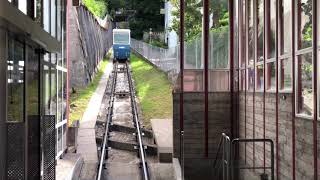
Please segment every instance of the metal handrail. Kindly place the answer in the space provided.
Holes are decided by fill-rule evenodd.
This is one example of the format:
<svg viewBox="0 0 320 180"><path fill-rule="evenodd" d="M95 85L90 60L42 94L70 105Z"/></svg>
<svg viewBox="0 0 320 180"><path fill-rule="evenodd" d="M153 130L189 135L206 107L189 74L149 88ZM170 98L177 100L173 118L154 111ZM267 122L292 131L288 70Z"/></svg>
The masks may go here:
<svg viewBox="0 0 320 180"><path fill-rule="evenodd" d="M146 160L146 155L145 150L143 145L141 129L140 128L140 124L138 116L136 104L135 99L134 90L132 82L131 72L130 72L128 67L128 63L126 62L128 80L129 84L130 92L130 99L131 99L133 115L134 123L136 127L137 133L136 132L139 149L139 154L140 156L143 173L143 179L145 180L149 180L149 173Z"/></svg>
<svg viewBox="0 0 320 180"><path fill-rule="evenodd" d="M222 135L220 139L218 147L218 151L217 151L213 167L215 171L214 172L214 177L215 176L217 171L216 170L217 163L218 161L218 157L222 146L223 151L222 152L222 162L220 163L219 170L220 168L222 163L223 173L223 179L227 178L228 180L229 176L229 172L230 173L229 169L230 161L230 140L229 136L228 136L224 133L222 133ZM219 176L219 174L216 175Z"/></svg>
<svg viewBox="0 0 320 180"><path fill-rule="evenodd" d="M242 139L236 138L231 141L231 174L232 180L234 179L234 160L233 153L234 155L233 148L234 150L233 145L234 147L236 143L240 143L242 142L246 143L250 142L254 143L259 142L266 143L270 143L271 162L271 166L269 167L237 167L240 169L271 169L271 180L274 180L274 144L272 140L270 139Z"/></svg>
<svg viewBox="0 0 320 180"><path fill-rule="evenodd" d="M109 124L111 123L112 119L113 108L114 102L114 94L116 86L117 74L117 62L113 68L113 72L114 74L113 81L111 91L111 96L110 94L111 99L109 101L109 106L107 118L106 126L104 135L103 144L101 151L101 155L98 169L97 180L100 180L102 175L102 169L104 165L104 160L108 158L108 140Z"/></svg>
<svg viewBox="0 0 320 180"><path fill-rule="evenodd" d="M231 180L233 180L235 174L234 170L237 168L238 169L271 169L271 180L274 180L274 144L272 140L270 139L242 139L236 138L231 141L229 137L224 133L223 132L219 143L218 150L214 163L214 168L216 171L216 167L218 160L218 156L222 147L223 151L222 152L222 163L221 163L223 167L222 174L223 172L223 180L229 180L231 176ZM246 143L248 142L252 142L254 143L259 142L266 143L270 143L271 162L271 166L267 167L253 167L247 166L239 167L235 167L235 161L234 157L235 149L235 145L238 143L242 143L242 142Z"/></svg>

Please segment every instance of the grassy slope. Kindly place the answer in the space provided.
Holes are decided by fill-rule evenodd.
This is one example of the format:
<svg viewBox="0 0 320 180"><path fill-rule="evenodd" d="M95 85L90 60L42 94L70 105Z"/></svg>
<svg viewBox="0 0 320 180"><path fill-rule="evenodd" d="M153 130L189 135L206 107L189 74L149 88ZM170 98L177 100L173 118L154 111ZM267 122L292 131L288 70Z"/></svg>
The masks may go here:
<svg viewBox="0 0 320 180"><path fill-rule="evenodd" d="M93 81L86 87L81 89L77 89L75 93L70 94L70 102L71 106L70 111L70 123L71 123L75 120L79 120L83 117L82 116L86 109L91 97L95 91L104 72L108 63L108 60L104 59L104 60L99 63L101 63L97 74L96 75Z"/></svg>
<svg viewBox="0 0 320 180"><path fill-rule="evenodd" d="M134 55L131 55L131 64L133 72L133 77L135 81L135 85L142 110L144 119L145 120L144 124L148 127L150 127L150 119L165 118L172 118L172 89L170 84L165 74L152 66L143 60Z"/></svg>

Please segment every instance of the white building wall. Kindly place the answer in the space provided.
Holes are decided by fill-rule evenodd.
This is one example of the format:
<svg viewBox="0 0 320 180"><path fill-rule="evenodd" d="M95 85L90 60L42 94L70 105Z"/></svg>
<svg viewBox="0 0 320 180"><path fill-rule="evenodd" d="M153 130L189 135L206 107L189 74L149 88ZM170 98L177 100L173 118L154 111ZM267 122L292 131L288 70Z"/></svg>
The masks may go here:
<svg viewBox="0 0 320 180"><path fill-rule="evenodd" d="M165 2L165 41L168 45L169 48L176 47L178 43L178 36L176 32L174 31L170 31L169 29L172 25L173 18L172 13L172 12L174 9L174 8L170 1L166 1L168 2Z"/></svg>

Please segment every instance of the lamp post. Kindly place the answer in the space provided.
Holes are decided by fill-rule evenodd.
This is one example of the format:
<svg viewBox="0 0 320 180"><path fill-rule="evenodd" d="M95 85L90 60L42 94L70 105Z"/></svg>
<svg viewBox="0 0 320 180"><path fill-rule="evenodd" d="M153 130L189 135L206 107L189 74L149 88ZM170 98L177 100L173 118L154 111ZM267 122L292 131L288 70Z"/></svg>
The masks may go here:
<svg viewBox="0 0 320 180"><path fill-rule="evenodd" d="M152 30L152 28L150 28L149 31L149 43L151 43Z"/></svg>

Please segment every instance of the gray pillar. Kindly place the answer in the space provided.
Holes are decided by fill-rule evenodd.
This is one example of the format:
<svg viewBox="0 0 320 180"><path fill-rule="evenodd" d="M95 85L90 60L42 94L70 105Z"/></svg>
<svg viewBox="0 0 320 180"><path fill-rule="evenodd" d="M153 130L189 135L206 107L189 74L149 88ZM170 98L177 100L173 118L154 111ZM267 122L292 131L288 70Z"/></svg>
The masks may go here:
<svg viewBox="0 0 320 180"><path fill-rule="evenodd" d="M0 27L0 88L0 138L0 180L1 180L5 179L6 171L6 146L7 148L6 139L7 130L6 127L6 88L3 87L6 87L6 75L7 69L6 71L7 66L6 61L7 57L6 48L6 40L7 42L6 36L6 32L2 29ZM0 26L2 23L0 18L0 20Z"/></svg>

